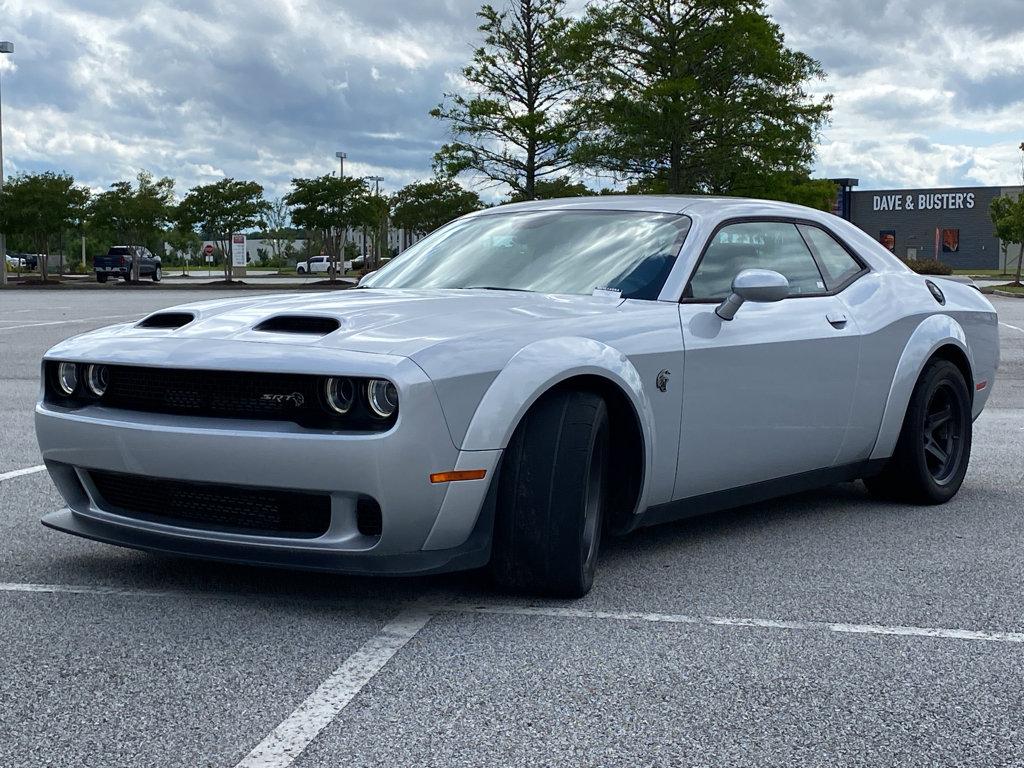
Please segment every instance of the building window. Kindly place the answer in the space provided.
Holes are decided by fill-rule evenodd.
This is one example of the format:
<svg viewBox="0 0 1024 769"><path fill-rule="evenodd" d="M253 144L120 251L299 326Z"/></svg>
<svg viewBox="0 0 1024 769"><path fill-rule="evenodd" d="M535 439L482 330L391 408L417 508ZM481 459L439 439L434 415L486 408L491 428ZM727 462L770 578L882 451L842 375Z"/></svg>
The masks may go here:
<svg viewBox="0 0 1024 769"><path fill-rule="evenodd" d="M882 230L879 234L879 242L891 252L895 252L896 236L896 230Z"/></svg>
<svg viewBox="0 0 1024 769"><path fill-rule="evenodd" d="M959 251L959 229L951 228L944 228L941 233L942 243L942 251L945 253L954 253Z"/></svg>

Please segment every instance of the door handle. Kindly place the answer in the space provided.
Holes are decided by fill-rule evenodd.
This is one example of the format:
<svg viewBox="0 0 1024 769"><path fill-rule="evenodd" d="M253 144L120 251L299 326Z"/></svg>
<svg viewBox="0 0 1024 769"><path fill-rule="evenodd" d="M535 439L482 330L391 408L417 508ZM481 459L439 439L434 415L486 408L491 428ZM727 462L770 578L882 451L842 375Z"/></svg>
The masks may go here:
<svg viewBox="0 0 1024 769"><path fill-rule="evenodd" d="M848 317L844 312L838 311L832 311L827 313L826 317L829 323L834 327L838 329L844 328L848 321Z"/></svg>

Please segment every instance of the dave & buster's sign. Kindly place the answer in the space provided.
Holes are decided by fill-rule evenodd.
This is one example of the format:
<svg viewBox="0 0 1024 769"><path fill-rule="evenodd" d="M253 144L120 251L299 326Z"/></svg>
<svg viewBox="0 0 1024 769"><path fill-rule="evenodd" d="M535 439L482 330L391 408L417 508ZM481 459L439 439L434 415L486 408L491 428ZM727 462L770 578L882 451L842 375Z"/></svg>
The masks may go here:
<svg viewBox="0 0 1024 769"><path fill-rule="evenodd" d="M875 194L872 202L874 211L897 211L973 209L975 205L975 192L947 192L937 193L933 192L921 193L910 193Z"/></svg>

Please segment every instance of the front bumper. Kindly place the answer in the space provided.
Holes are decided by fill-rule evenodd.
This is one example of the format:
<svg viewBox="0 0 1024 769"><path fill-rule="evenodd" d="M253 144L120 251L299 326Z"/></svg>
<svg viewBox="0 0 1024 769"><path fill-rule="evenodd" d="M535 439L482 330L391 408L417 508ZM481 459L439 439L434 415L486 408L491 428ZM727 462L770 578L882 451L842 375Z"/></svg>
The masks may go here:
<svg viewBox="0 0 1024 769"><path fill-rule="evenodd" d="M482 566L489 558L490 528L487 514L481 515L501 451L460 451L453 443L432 383L413 361L395 356L332 352L314 371L323 374L325 366L340 374L387 377L398 386L401 406L396 424L384 433L311 430L286 422L175 416L125 411L97 405L71 410L41 401L36 408L36 430L44 461L68 508L45 516L43 523L52 528L96 540L141 549L232 561L365 574L413 574ZM331 522L324 535L308 539L207 529L198 525L161 522L122 514L105 501L89 477L92 470L203 483L321 493L330 496ZM382 529L379 538L358 531L356 507L359 497L370 497L381 506ZM486 468L484 480L431 484L428 475L445 470ZM303 365L290 364L278 347L270 360L274 371L308 372L309 349L302 351ZM118 355L105 356L92 349L88 361L119 364ZM241 366L252 371L253 358L243 356Z"/></svg>

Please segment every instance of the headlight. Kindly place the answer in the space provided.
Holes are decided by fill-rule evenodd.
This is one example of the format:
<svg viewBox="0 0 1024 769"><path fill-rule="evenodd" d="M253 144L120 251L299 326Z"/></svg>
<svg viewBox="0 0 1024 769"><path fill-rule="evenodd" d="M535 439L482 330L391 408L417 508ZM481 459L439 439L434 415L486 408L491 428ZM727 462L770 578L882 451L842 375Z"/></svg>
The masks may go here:
<svg viewBox="0 0 1024 769"><path fill-rule="evenodd" d="M398 407L398 394L396 386L387 380L371 379L367 385L367 398L370 409L375 416L384 419L391 417L396 411Z"/></svg>
<svg viewBox="0 0 1024 769"><path fill-rule="evenodd" d="M92 394L98 397L102 397L106 391L109 383L109 374L106 366L97 364L90 364L86 369L86 373L85 378L87 387Z"/></svg>
<svg viewBox="0 0 1024 769"><path fill-rule="evenodd" d="M340 414L347 414L353 403L355 395L355 386L349 378L340 378L330 377L325 382L325 394L327 403L332 410Z"/></svg>
<svg viewBox="0 0 1024 769"><path fill-rule="evenodd" d="M70 396L74 393L78 385L78 369L77 364L69 362L62 362L58 365L57 374L57 383L63 394Z"/></svg>

